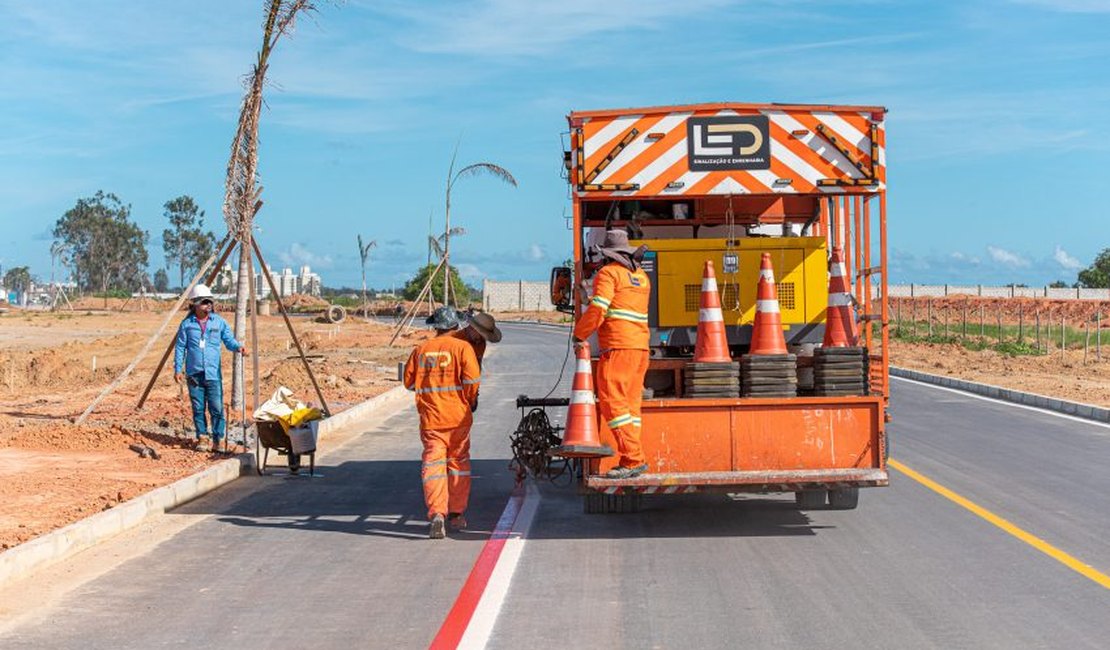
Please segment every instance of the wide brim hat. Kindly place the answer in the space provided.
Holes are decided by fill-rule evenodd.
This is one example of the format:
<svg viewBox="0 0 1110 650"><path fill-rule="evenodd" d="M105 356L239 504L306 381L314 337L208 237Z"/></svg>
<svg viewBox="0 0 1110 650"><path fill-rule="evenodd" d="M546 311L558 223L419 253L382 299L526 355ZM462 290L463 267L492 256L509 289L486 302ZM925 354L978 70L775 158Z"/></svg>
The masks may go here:
<svg viewBox="0 0 1110 650"><path fill-rule="evenodd" d="M425 324L433 327L438 330L450 330L457 329L459 325L458 314L456 310L445 306L438 308L429 316L425 319Z"/></svg>
<svg viewBox="0 0 1110 650"><path fill-rule="evenodd" d="M469 324L486 340L493 343L499 342L502 338L502 333L496 325L495 319L490 314L483 312L479 312L470 317Z"/></svg>
<svg viewBox="0 0 1110 650"><path fill-rule="evenodd" d="M639 249L631 246L629 242L627 233L622 230L607 230L604 242L597 247L599 252L606 257L618 261L623 262L637 253Z"/></svg>

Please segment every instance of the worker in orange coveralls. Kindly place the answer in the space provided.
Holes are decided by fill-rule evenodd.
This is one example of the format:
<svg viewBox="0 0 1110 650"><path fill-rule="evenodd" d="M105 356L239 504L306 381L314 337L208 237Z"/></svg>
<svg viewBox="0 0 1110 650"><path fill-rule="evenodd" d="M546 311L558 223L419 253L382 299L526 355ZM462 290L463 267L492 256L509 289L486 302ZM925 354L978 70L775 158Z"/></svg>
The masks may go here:
<svg viewBox="0 0 1110 650"><path fill-rule="evenodd" d="M597 251L608 261L597 272L593 285L593 296L586 311L578 320L573 333L576 349L597 330L600 356L597 371L597 397L601 415L614 435L619 455L618 466L607 473L606 478L630 478L645 472L648 468L641 444L641 407L644 377L648 368L649 350L648 309L650 293L650 282L640 263L644 249L631 248L625 231L609 230Z"/></svg>
<svg viewBox="0 0 1110 650"><path fill-rule="evenodd" d="M484 312L475 312L467 318L468 324L465 328L455 331L452 335L470 343L474 350L476 358L480 369L488 342L497 343L502 339L502 334L493 316Z"/></svg>
<svg viewBox="0 0 1110 650"><path fill-rule="evenodd" d="M470 431L480 383L480 369L472 347L468 342L453 335L459 324L456 310L440 306L425 322L436 329L436 336L416 346L404 368L404 386L416 393L415 400L420 419L420 433L423 449L421 470L425 500L431 524L429 538L442 539L445 535L445 523L457 530L466 527L465 513L468 503L470 487Z"/></svg>

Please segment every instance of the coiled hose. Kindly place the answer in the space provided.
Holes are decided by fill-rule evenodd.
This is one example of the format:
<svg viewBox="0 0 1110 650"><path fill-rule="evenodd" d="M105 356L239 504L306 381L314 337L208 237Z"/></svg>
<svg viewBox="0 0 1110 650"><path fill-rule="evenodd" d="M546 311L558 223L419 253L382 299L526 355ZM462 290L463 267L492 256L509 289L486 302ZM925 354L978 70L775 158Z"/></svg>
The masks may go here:
<svg viewBox="0 0 1110 650"><path fill-rule="evenodd" d="M570 459L552 457L549 451L560 446L562 442L558 432L562 428L552 426L543 408L533 408L523 416L516 430L510 434L510 442L513 458L509 467L515 470L519 480L526 474L535 478L544 478L554 482L566 475L569 481L573 476Z"/></svg>

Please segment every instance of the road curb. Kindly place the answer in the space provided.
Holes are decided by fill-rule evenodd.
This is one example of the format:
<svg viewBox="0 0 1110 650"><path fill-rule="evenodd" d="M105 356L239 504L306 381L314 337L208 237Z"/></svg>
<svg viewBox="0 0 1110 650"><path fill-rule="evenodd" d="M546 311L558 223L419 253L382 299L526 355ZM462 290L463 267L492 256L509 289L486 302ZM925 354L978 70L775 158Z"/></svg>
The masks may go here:
<svg viewBox="0 0 1110 650"><path fill-rule="evenodd" d="M320 423L319 432L321 436L347 425L354 421L390 406L410 394L401 384L391 389L325 419Z"/></svg>
<svg viewBox="0 0 1110 650"><path fill-rule="evenodd" d="M201 471L146 493L107 510L78 521L0 553L0 587L74 555L116 535L139 525L149 518L156 516L206 494L253 470L255 463L254 453L244 453L221 461ZM320 434L326 435L370 414L398 404L408 393L403 386L398 386L326 419L321 423Z"/></svg>
<svg viewBox="0 0 1110 650"><path fill-rule="evenodd" d="M124 531L139 525L148 518L174 508L230 482L254 466L254 455L244 453L217 463L201 471L146 493L107 510L78 521L0 553L0 586L28 575L39 569L74 555Z"/></svg>
<svg viewBox="0 0 1110 650"><path fill-rule="evenodd" d="M980 383L891 366L890 371L893 376L972 393L995 399L1056 412L1104 423L1110 423L1110 409L1082 403Z"/></svg>

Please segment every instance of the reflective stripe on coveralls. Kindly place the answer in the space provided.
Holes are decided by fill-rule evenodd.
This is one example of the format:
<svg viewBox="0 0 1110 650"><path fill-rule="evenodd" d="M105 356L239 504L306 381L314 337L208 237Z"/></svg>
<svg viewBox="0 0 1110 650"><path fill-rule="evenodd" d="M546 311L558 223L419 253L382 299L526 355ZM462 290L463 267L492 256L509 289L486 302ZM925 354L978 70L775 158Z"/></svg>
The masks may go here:
<svg viewBox="0 0 1110 650"><path fill-rule="evenodd" d="M648 367L648 349L649 345L648 312L650 296L650 281L641 268L633 272L615 262L602 267L594 278L594 296L587 310L578 320L574 332L576 339L587 340L596 329L601 353L597 370L597 392L600 414L614 435L621 467L634 467L645 463L641 442L640 413L644 376Z"/></svg>

